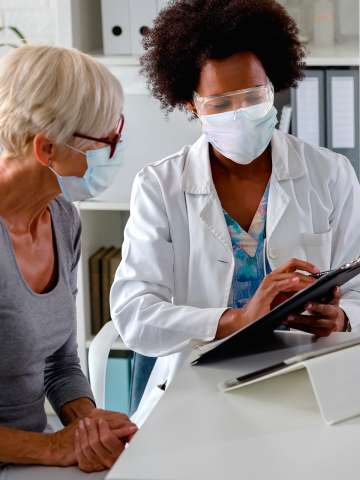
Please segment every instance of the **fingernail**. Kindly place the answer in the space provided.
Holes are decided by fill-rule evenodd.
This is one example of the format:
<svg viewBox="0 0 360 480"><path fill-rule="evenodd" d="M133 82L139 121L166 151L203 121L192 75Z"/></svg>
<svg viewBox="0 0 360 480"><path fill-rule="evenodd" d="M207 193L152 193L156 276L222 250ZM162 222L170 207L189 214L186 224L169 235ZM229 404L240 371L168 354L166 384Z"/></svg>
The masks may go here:
<svg viewBox="0 0 360 480"><path fill-rule="evenodd" d="M306 308L308 309L312 309L313 307L313 305L312 304L308 304Z"/></svg>
<svg viewBox="0 0 360 480"><path fill-rule="evenodd" d="M79 432L76 428L75 433L75 437L78 437L79 436Z"/></svg>
<svg viewBox="0 0 360 480"><path fill-rule="evenodd" d="M85 418L85 420L84 420L86 425L89 426L90 426L91 422L89 418Z"/></svg>
<svg viewBox="0 0 360 480"><path fill-rule="evenodd" d="M84 424L83 420L80 420L79 422L79 426L82 430L84 428Z"/></svg>
<svg viewBox="0 0 360 480"><path fill-rule="evenodd" d="M289 315L287 318L288 321L290 321L294 320L295 317L293 315Z"/></svg>

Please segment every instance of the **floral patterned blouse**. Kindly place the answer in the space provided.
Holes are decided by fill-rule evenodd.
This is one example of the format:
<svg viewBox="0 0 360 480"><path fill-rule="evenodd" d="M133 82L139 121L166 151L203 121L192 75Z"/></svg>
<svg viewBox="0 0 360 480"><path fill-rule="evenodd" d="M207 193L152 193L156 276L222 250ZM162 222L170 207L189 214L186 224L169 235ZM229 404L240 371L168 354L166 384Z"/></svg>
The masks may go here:
<svg viewBox="0 0 360 480"><path fill-rule="evenodd" d="M233 279L229 302L229 307L234 308L243 308L255 293L265 275L271 271L265 253L266 222L269 188L268 184L248 232L246 231L224 210L225 219L227 224L231 239L235 262L235 266Z"/></svg>

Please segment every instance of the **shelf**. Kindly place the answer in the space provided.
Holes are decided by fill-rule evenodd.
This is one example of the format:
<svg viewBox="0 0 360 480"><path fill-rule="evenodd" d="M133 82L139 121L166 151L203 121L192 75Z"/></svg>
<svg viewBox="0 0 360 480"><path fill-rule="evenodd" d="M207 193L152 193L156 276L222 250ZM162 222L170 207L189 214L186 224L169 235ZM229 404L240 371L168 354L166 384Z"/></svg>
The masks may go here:
<svg viewBox="0 0 360 480"><path fill-rule="evenodd" d="M119 339L113 345L111 349L112 351L116 350L117 351L132 351ZM91 338L86 340L86 348L88 349L94 337Z"/></svg>
<svg viewBox="0 0 360 480"><path fill-rule="evenodd" d="M358 41L354 40L349 42L329 47L318 47L312 44L307 44L306 48L309 53L306 59L307 66L360 66L360 45ZM106 56L100 51L89 52L94 57L108 67L122 67L126 66L135 67L140 67L139 56L125 55L116 55Z"/></svg>
<svg viewBox="0 0 360 480"><path fill-rule="evenodd" d="M78 206L81 211L130 211L130 204L126 202L107 202L91 200L90 201L78 202Z"/></svg>
<svg viewBox="0 0 360 480"><path fill-rule="evenodd" d="M94 51L89 53L91 55L97 60L102 63L108 67L129 66L140 66L139 56L127 55L111 55L109 56L105 55L100 51Z"/></svg>
<svg viewBox="0 0 360 480"><path fill-rule="evenodd" d="M358 42L354 41L348 43L340 44L330 47L318 47L311 44L306 45L306 49L310 53L306 59L306 66L360 66L360 47Z"/></svg>

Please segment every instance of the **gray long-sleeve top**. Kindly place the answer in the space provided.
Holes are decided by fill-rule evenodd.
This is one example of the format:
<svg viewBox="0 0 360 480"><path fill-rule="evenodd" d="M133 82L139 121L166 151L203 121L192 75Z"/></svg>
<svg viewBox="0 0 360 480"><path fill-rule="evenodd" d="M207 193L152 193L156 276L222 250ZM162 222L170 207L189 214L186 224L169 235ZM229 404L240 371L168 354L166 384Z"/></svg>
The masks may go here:
<svg viewBox="0 0 360 480"><path fill-rule="evenodd" d="M75 208L61 196L49 205L58 259L58 278L55 286L49 293L39 294L34 293L24 279L18 266L8 231L4 220L0 218L0 425L31 431L42 432L47 424L44 408L45 393L57 413L65 403L83 397L93 399L89 384L81 370L77 351L75 298L77 291L76 271L80 255L80 220Z"/></svg>

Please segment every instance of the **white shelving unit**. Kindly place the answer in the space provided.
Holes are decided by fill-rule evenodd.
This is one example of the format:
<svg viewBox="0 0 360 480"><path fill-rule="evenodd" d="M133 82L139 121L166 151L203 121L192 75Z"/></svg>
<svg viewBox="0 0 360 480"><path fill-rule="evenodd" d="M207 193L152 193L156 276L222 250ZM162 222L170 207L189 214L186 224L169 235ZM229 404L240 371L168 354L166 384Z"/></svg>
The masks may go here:
<svg viewBox="0 0 360 480"><path fill-rule="evenodd" d="M183 145L193 143L201 131L196 123L188 121L185 115L179 112L173 114L166 120L158 105L149 95L144 80L140 75L139 57L131 56L104 56L102 52L101 11L101 0L57 0L57 45L78 48L91 54L108 67L121 81L125 94L125 109L126 129L124 157L124 165L112 188L101 198L96 201L83 202L78 205L83 227L81 264L79 269L78 320L79 351L83 367L86 372L86 350L91 342L88 258L98 247L113 245L121 247L123 231L129 212L130 194L132 181L136 173L146 164L168 155L180 149ZM311 44L307 45L308 55L305 63L310 67L359 67L359 39L355 36L331 48L320 48ZM121 350L126 349L120 338L113 348Z"/></svg>

